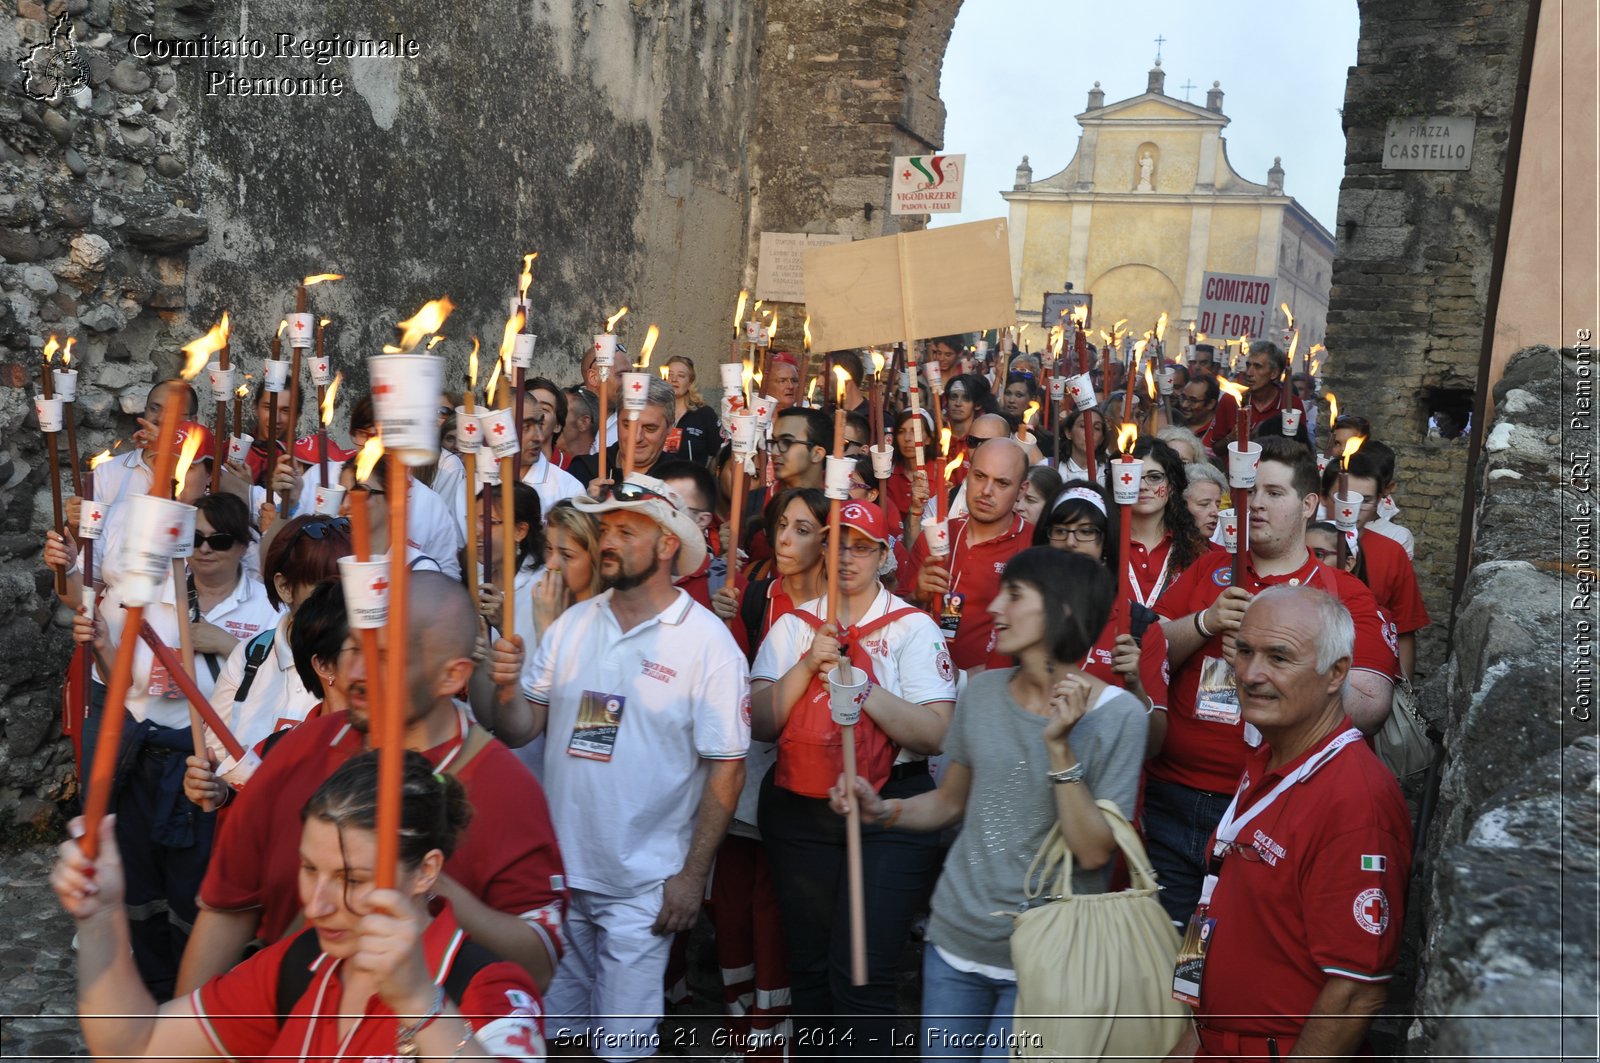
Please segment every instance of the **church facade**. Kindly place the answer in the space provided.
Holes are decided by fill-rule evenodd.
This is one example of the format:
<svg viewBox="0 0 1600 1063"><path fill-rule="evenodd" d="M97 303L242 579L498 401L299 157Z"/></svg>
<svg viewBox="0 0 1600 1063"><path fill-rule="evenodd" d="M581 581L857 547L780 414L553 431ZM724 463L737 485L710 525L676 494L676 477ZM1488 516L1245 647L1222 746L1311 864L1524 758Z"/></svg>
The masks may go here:
<svg viewBox="0 0 1600 1063"><path fill-rule="evenodd" d="M1299 327L1301 351L1325 336L1335 243L1332 234L1283 189L1282 160L1276 160L1263 185L1237 174L1228 160L1221 86L1214 82L1204 107L1167 96L1159 60L1143 94L1107 105L1098 81L1088 95L1088 109L1075 117L1082 129L1077 150L1064 170L1035 182L1025 155L1012 191L1001 193L1009 204L1012 269L1020 323L1040 324L1044 292L1060 292L1066 280L1093 296L1093 328L1100 330L1125 317L1136 335L1150 329L1164 310L1180 330L1197 316L1204 272L1276 277L1276 301L1288 303ZM1275 331L1283 315L1274 313Z"/></svg>

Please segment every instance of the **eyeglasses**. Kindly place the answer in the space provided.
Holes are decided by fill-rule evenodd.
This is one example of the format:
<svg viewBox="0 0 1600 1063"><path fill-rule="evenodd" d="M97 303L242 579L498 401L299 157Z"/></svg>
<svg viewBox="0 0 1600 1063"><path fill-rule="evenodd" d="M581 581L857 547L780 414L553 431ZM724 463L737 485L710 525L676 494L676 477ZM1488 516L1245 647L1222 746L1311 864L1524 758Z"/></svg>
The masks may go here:
<svg viewBox="0 0 1600 1063"><path fill-rule="evenodd" d="M1069 541L1075 541L1081 543L1088 543L1096 541L1102 538L1102 531L1090 526L1070 526L1058 525L1050 528L1048 532L1048 537L1051 542L1064 543Z"/></svg>
<svg viewBox="0 0 1600 1063"><path fill-rule="evenodd" d="M215 533L207 536L197 531L193 535L193 547L197 550L204 546L209 545L212 550L219 552L231 549L237 541L233 535L228 533Z"/></svg>
<svg viewBox="0 0 1600 1063"><path fill-rule="evenodd" d="M611 498L625 502L643 501L649 499L656 499L676 508L670 499L663 495L642 485L627 481L609 484L602 493L602 499Z"/></svg>
<svg viewBox="0 0 1600 1063"><path fill-rule="evenodd" d="M842 551L857 559L867 559L879 553L882 548L881 544L874 542L858 542L853 544L843 545Z"/></svg>
<svg viewBox="0 0 1600 1063"><path fill-rule="evenodd" d="M1141 479L1141 487L1147 486L1152 488L1167 486L1168 480L1164 474L1157 472L1149 472L1144 474Z"/></svg>
<svg viewBox="0 0 1600 1063"><path fill-rule="evenodd" d="M351 525L349 518L342 517L332 518L325 517L309 521L299 528L297 532L315 541L321 541L336 533L344 535L348 535Z"/></svg>
<svg viewBox="0 0 1600 1063"><path fill-rule="evenodd" d="M820 444L814 444L810 440L798 438L788 435L779 435L772 440L772 449L779 453L785 453L795 445L815 446Z"/></svg>

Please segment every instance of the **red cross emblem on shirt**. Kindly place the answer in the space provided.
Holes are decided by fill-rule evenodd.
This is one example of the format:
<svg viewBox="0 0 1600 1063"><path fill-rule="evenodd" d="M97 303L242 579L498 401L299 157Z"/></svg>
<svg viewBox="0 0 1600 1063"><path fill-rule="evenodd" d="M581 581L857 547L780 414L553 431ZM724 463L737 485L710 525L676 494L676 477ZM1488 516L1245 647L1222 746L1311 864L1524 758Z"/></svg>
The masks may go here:
<svg viewBox="0 0 1600 1063"><path fill-rule="evenodd" d="M504 434L505 428L504 423L496 423L492 429L493 433L499 436Z"/></svg>
<svg viewBox="0 0 1600 1063"><path fill-rule="evenodd" d="M385 577L380 576L371 583L371 590L376 593L381 595L387 591L389 584Z"/></svg>
<svg viewBox="0 0 1600 1063"><path fill-rule="evenodd" d="M1373 897L1361 911L1375 924L1382 924L1387 913L1387 907L1382 900Z"/></svg>
<svg viewBox="0 0 1600 1063"><path fill-rule="evenodd" d="M530 1057L543 1055L543 1046L536 1042L533 1028L527 1024L514 1035L505 1037L502 1042L507 1046L520 1049Z"/></svg>
<svg viewBox="0 0 1600 1063"><path fill-rule="evenodd" d="M1130 473L1123 473L1120 479L1125 486L1132 482L1133 478Z"/></svg>

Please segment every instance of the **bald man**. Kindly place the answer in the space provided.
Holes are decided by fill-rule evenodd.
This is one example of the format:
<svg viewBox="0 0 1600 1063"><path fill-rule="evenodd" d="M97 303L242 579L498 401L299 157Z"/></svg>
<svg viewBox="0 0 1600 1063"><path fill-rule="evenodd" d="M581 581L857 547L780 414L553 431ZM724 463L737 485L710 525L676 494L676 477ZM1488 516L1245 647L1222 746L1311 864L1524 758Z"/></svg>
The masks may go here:
<svg viewBox="0 0 1600 1063"><path fill-rule="evenodd" d="M999 414L983 414L973 419L967 436L959 441L952 439L950 450L946 457L946 463L952 462L959 456L963 462L950 474L949 483L957 488L956 494L951 498L948 510L949 517L953 519L967 514L965 484L973 449L991 439L1002 438L1011 435L1011 427L1005 417ZM924 508L923 517L935 516L935 500L930 499Z"/></svg>
<svg viewBox="0 0 1600 1063"><path fill-rule="evenodd" d="M461 781L475 810L516 809L515 816L483 816L471 823L446 865L435 892L449 900L464 931L503 958L524 966L542 989L548 985L561 954L559 930L565 909L564 873L545 797L537 781L505 746L477 725L459 698L473 673L477 614L463 586L436 572L414 572L410 584L405 745ZM370 747L366 665L355 633L347 634L331 683L350 697L351 709L307 719L268 748L262 764L220 824L210 866L200 892L201 907L179 975L177 992L182 995L235 965L250 940L272 944L301 926L298 898L300 811L315 789L344 761ZM496 663L494 682L520 685L520 658ZM387 652L385 629L379 629L380 651Z"/></svg>
<svg viewBox="0 0 1600 1063"><path fill-rule="evenodd" d="M950 553L944 557L931 557L926 536L918 540L902 579L900 594L928 602L944 634L955 666L971 672L1009 665L1010 658L994 652L995 635L988 607L1000 587L1000 575L1010 558L1031 544L1032 526L1015 510L1029 462L1026 448L1007 435L985 441L973 452L965 488L969 514L949 522Z"/></svg>

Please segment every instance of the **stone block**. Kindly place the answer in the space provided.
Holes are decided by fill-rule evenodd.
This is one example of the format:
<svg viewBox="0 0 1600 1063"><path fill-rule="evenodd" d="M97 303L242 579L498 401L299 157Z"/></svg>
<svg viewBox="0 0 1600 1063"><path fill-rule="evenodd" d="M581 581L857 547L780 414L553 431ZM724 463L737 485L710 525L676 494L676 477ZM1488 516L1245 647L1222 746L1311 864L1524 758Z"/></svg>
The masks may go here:
<svg viewBox="0 0 1600 1063"><path fill-rule="evenodd" d="M111 253L110 244L100 236L86 233L80 235L73 240L71 246L71 260L89 271L103 271Z"/></svg>
<svg viewBox="0 0 1600 1063"><path fill-rule="evenodd" d="M119 92L134 94L142 93L151 87L153 79L139 60L130 57L116 64L109 76L109 84Z"/></svg>
<svg viewBox="0 0 1600 1063"><path fill-rule="evenodd" d="M80 314L80 322L84 328L97 332L109 332L118 330L126 323L126 319L118 309L108 304L101 303Z"/></svg>

